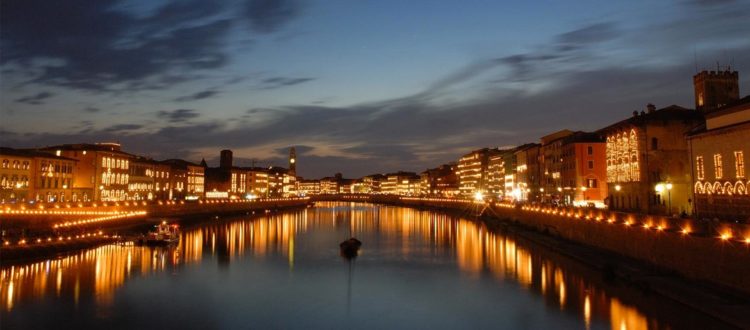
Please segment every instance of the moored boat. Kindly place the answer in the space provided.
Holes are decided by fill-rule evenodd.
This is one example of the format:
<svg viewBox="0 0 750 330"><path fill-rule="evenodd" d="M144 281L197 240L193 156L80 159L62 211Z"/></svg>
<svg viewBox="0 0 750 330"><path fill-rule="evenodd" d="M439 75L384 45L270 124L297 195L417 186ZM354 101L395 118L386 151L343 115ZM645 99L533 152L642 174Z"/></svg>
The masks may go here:
<svg viewBox="0 0 750 330"><path fill-rule="evenodd" d="M144 238L143 236L141 243L154 246L161 245L168 245L177 243L180 239L180 235L179 226L176 224L169 224L165 221L162 221L160 224L155 226L156 227L154 231L150 231Z"/></svg>

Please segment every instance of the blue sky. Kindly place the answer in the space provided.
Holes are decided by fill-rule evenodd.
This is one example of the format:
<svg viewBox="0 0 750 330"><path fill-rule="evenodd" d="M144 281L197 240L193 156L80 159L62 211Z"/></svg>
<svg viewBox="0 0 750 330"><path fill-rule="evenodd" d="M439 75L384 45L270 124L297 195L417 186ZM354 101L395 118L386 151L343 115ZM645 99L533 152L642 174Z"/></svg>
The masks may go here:
<svg viewBox="0 0 750 330"><path fill-rule="evenodd" d="M298 146L300 175L318 177L339 172L351 177L397 170L419 171L453 160L472 149L536 142L541 135L563 128L593 130L620 119L651 102L660 107L672 104L693 107L692 76L696 70L730 64L741 73L740 92L747 96L750 61L750 5L745 1L719 0L627 1L300 1L243 0L221 2L191 1L168 2L81 0L54 2L41 0L3 1L0 10L0 145L26 147L64 143L120 140L125 150L157 158L216 159L219 149L232 148L241 166L254 159L263 165L283 165L287 147Z"/></svg>

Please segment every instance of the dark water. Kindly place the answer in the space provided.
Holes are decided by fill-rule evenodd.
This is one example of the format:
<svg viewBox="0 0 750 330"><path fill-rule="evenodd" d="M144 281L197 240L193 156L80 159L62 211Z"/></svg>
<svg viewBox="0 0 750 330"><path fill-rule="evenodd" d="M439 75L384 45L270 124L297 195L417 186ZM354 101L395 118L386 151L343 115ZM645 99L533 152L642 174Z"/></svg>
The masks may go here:
<svg viewBox="0 0 750 330"><path fill-rule="evenodd" d="M179 246L171 249L111 245L89 250L65 258L2 268L0 295L2 329L119 328L259 329L276 328L352 328L387 329L391 328L454 329L494 328L521 329L644 329L715 328L719 326L703 316L657 297L645 295L637 290L604 282L601 274L531 242L508 235L490 232L479 223L426 211L362 204L332 203L292 213L253 218L222 219L185 229ZM352 233L364 243L360 256L350 263L339 256L338 244Z"/></svg>

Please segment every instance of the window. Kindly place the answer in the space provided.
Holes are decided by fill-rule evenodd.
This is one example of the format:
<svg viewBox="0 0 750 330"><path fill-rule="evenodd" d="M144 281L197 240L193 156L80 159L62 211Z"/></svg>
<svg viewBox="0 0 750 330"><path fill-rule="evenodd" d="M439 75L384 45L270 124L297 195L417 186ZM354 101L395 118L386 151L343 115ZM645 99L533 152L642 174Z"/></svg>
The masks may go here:
<svg viewBox="0 0 750 330"><path fill-rule="evenodd" d="M6 159L5 158L2 162L2 168L8 168L9 164L9 161Z"/></svg>
<svg viewBox="0 0 750 330"><path fill-rule="evenodd" d="M593 160L589 160L588 163L588 169L592 169L594 168L594 164Z"/></svg>
<svg viewBox="0 0 750 330"><path fill-rule="evenodd" d="M651 149L654 150L658 149L658 139L654 137L654 138L651 139Z"/></svg>
<svg viewBox="0 0 750 330"><path fill-rule="evenodd" d="M597 180L595 179L587 179L587 188L597 188Z"/></svg>
<svg viewBox="0 0 750 330"><path fill-rule="evenodd" d="M714 163L715 179L722 179L723 177L722 157L721 154L714 154Z"/></svg>
<svg viewBox="0 0 750 330"><path fill-rule="evenodd" d="M744 158L743 151L735 151L734 154L735 158L735 162L736 176L739 180L745 177L744 160Z"/></svg>
<svg viewBox="0 0 750 330"><path fill-rule="evenodd" d="M589 155L593 155L593 146L588 146L587 149L587 154Z"/></svg>
<svg viewBox="0 0 750 330"><path fill-rule="evenodd" d="M697 156L696 159L696 171L697 179L700 180L704 180L704 167L703 156Z"/></svg>

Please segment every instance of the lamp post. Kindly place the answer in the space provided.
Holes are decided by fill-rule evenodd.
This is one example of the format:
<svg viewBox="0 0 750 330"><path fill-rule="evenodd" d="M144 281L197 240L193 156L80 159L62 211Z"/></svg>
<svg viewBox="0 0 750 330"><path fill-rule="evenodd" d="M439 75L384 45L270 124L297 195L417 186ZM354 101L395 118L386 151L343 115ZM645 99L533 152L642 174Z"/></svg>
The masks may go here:
<svg viewBox="0 0 750 330"><path fill-rule="evenodd" d="M660 183L655 186L655 190L660 196L665 189L665 185L661 183Z"/></svg>
<svg viewBox="0 0 750 330"><path fill-rule="evenodd" d="M666 189L668 193L668 208L670 216L672 214L671 209L671 191L673 187L672 183L671 182L667 182L665 186Z"/></svg>

